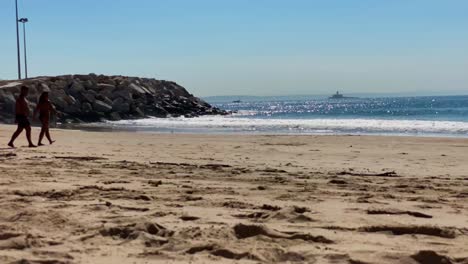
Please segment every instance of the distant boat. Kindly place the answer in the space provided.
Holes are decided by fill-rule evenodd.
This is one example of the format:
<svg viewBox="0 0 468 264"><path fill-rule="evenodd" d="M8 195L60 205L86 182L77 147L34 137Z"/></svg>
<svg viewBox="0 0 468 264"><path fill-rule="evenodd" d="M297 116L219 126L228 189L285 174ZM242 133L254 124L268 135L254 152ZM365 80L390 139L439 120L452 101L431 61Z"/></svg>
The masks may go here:
<svg viewBox="0 0 468 264"><path fill-rule="evenodd" d="M232 103L241 103L243 101L239 100L236 100L232 101Z"/></svg>
<svg viewBox="0 0 468 264"><path fill-rule="evenodd" d="M354 99L358 97L347 97L342 94L341 95L338 91L330 97L328 98L331 99Z"/></svg>

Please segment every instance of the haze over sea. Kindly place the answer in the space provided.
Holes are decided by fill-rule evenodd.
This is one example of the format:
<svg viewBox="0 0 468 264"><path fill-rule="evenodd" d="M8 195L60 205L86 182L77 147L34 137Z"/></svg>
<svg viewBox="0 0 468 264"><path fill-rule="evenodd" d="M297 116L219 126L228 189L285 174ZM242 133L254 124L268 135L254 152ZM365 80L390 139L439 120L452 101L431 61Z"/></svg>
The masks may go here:
<svg viewBox="0 0 468 264"><path fill-rule="evenodd" d="M129 120L114 122L108 122L103 126L119 129L160 132L199 133L242 133L265 134L341 134L364 135L395 135L468 137L468 96L442 96L408 97L359 98L351 99L334 99L311 97L286 96L282 97L217 97L207 98L207 101L220 108L232 111L233 115L225 116L208 116L193 118L170 118L166 119L154 118L139 120ZM238 100L242 102L232 102Z"/></svg>

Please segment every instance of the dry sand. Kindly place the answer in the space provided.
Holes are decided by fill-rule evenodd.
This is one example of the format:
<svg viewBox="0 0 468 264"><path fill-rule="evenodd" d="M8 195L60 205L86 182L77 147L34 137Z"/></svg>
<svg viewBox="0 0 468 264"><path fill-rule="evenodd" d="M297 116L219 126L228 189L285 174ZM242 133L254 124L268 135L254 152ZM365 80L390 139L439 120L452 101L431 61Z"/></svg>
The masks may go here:
<svg viewBox="0 0 468 264"><path fill-rule="evenodd" d="M468 139L352 136L291 136L185 135L88 132L55 129L52 134L58 140L55 145L32 149L21 147L15 150L0 147L0 263L228 263L270 263L274 262L325 263L468 263ZM14 127L0 125L0 143L5 145ZM16 145L26 146L23 134Z"/></svg>

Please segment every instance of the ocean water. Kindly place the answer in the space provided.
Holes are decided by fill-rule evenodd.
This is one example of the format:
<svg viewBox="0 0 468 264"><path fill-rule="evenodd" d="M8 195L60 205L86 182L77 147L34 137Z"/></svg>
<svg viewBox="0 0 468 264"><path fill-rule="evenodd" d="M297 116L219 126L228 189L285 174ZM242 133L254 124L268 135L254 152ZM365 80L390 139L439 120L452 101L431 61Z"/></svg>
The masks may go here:
<svg viewBox="0 0 468 264"><path fill-rule="evenodd" d="M115 122L107 122L103 126L120 129L161 132L216 133L286 134L322 134L387 135L432 136L468 137L468 96L434 96L430 97L363 98L357 99L324 99L296 98L292 100L288 98L259 98L239 103L210 101L216 107L235 112L228 116L209 116L194 118L154 118L138 120L127 120Z"/></svg>

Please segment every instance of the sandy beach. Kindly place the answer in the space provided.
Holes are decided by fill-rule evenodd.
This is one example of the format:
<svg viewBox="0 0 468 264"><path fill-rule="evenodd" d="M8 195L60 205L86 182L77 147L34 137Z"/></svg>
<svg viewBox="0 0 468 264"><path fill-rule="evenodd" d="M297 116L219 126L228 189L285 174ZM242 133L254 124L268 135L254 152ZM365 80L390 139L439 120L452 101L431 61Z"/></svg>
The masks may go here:
<svg viewBox="0 0 468 264"><path fill-rule="evenodd" d="M20 136L15 150L7 149L6 144L15 127L1 125L0 133L0 263L32 263L36 264L81 263L277 263L468 263L468 139L446 138L363 136L276 136L161 134L114 132L87 132L71 130L52 130L52 136L57 139L57 144L34 149L26 148L24 135ZM37 138L38 130L34 129L33 136Z"/></svg>

